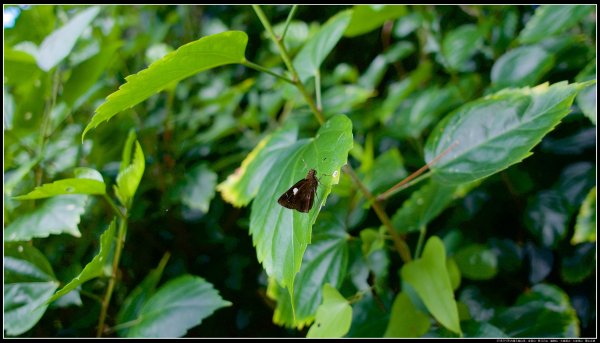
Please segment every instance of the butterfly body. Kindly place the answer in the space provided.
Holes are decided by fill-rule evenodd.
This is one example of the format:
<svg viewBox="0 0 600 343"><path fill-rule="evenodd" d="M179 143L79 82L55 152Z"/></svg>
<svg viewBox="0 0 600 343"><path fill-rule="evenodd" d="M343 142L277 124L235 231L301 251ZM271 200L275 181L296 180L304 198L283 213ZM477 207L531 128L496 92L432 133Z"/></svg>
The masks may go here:
<svg viewBox="0 0 600 343"><path fill-rule="evenodd" d="M313 205L318 183L316 176L316 170L310 169L305 178L299 181L278 198L278 203L283 206L290 209L294 209L300 212L307 213L310 211Z"/></svg>

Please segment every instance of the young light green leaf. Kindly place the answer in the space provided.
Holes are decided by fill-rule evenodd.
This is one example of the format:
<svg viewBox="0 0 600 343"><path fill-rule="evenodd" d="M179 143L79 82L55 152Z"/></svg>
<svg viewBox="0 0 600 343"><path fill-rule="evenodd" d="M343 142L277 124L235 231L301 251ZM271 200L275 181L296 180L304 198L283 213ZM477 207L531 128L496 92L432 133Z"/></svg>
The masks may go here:
<svg viewBox="0 0 600 343"><path fill-rule="evenodd" d="M461 249L454 255L454 259L464 277L474 280L488 280L493 278L498 272L498 262L496 254L489 248L480 244L472 244Z"/></svg>
<svg viewBox="0 0 600 343"><path fill-rule="evenodd" d="M388 20L392 20L405 15L408 13L406 6L402 5L354 5L352 12L352 17L344 33L344 36L349 37L353 37L367 33L382 25Z"/></svg>
<svg viewBox="0 0 600 343"><path fill-rule="evenodd" d="M244 160L239 168L224 181L217 186L217 188L224 200L237 207L245 206L255 197L259 187L267 176L268 172L279 159L282 153L286 153L288 148L297 141L297 126L293 125L284 125L283 127L262 139L258 144L248 155Z"/></svg>
<svg viewBox="0 0 600 343"><path fill-rule="evenodd" d="M328 284L323 285L323 303L318 307L315 318L315 322L308 331L307 338L330 338L343 337L349 331L352 320L352 308L348 302L335 288Z"/></svg>
<svg viewBox="0 0 600 343"><path fill-rule="evenodd" d="M44 314L48 305L44 303L54 292L58 288L59 284L55 277L51 267L45 256L34 247L29 244L17 243L5 243L4 248L4 333L10 336L15 336L23 334L34 326Z"/></svg>
<svg viewBox="0 0 600 343"><path fill-rule="evenodd" d="M461 333L456 302L452 289L450 278L446 266L446 258L444 245L438 237L434 236L428 239L421 258L412 261L404 265L401 270L402 279L408 283L416 292L434 318L446 328L456 333Z"/></svg>
<svg viewBox="0 0 600 343"><path fill-rule="evenodd" d="M509 89L466 104L445 117L437 126L428 139L425 148L425 158L428 163L452 146L452 150L432 165L431 170L438 180L448 185L473 181L493 174L521 161L531 154L530 150L570 112L570 107L577 92L591 83L571 84L561 82L550 86L543 84L533 88Z"/></svg>
<svg viewBox="0 0 600 343"><path fill-rule="evenodd" d="M411 194L410 198L404 202L401 208L393 215L392 220L393 227L400 232L405 233L419 231L421 227L425 226L432 220L438 216L453 200L464 196L479 183L473 183L458 185L444 185L432 180Z"/></svg>
<svg viewBox="0 0 600 343"><path fill-rule="evenodd" d="M54 67L67 56L69 55L77 40L95 17L96 17L101 9L97 6L93 6L79 13L66 24L52 33L44 39L39 48L36 58L38 66L44 71L48 71Z"/></svg>
<svg viewBox="0 0 600 343"><path fill-rule="evenodd" d="M116 184L114 187L116 195L120 201L125 207L129 208L142 177L145 169L145 158L141 147L137 139L135 142L135 149L133 162L119 172L116 180ZM129 146L126 143L126 148Z"/></svg>
<svg viewBox="0 0 600 343"><path fill-rule="evenodd" d="M162 275L163 271L170 256L170 253L165 253L156 269L151 270L141 283L132 291L128 295L120 309L116 319L116 323L123 324L135 320L139 315L140 310L149 298L153 295ZM119 336L123 337L127 336L130 327L124 326L121 330L118 331Z"/></svg>
<svg viewBox="0 0 600 343"><path fill-rule="evenodd" d="M539 46L522 46L509 51L504 54L494 63L491 73L491 79L496 89L508 87L513 87L534 86L555 64L554 55Z"/></svg>
<svg viewBox="0 0 600 343"><path fill-rule="evenodd" d="M18 200L25 200L46 198L60 195L73 194L104 195L106 187L104 183L96 180L86 179L70 178L56 181L52 183L43 185L35 188L34 190L27 194L15 197Z"/></svg>
<svg viewBox="0 0 600 343"><path fill-rule="evenodd" d="M110 223L110 225L100 237L100 247L99 252L84 268L81 273L53 295L53 296L45 302L48 304L68 293L87 281L97 277L102 276L104 272L103 268L106 263L113 246L114 238L115 238L116 218Z"/></svg>
<svg viewBox="0 0 600 343"><path fill-rule="evenodd" d="M471 24L465 24L447 33L442 42L442 50L441 50L448 68L453 71L466 71L465 64L477 51L481 46L484 38L481 33L479 28L475 25Z"/></svg>
<svg viewBox="0 0 600 343"><path fill-rule="evenodd" d="M312 227L333 185L339 181L340 168L346 163L348 154L353 144L352 131L352 123L346 116L338 115L333 117L324 124L313 139L300 140L281 152L271 169L267 171L269 176L268 183L262 184L253 203L250 218L250 230L259 260L269 276L273 277L292 294L295 275L299 271L306 246L310 243ZM277 203L277 199L294 184L305 177L310 168L317 170L317 176L320 180L314 205L309 213L303 213L283 207Z"/></svg>
<svg viewBox="0 0 600 343"><path fill-rule="evenodd" d="M571 240L571 244L573 245L585 242L596 242L596 185L589 192L580 208L575 226L575 231Z"/></svg>
<svg viewBox="0 0 600 343"><path fill-rule="evenodd" d="M536 11L532 18L528 21L525 27L520 33L518 38L521 43L534 43L542 40L548 37L561 33L574 26L584 17L595 13L595 9L593 5L542 5L536 9Z"/></svg>
<svg viewBox="0 0 600 343"><path fill-rule="evenodd" d="M341 12L329 19L317 33L311 37L294 59L293 65L297 72L301 82L305 82L311 77L315 76L319 69L322 63L341 38L351 18L352 13L351 9Z"/></svg>
<svg viewBox="0 0 600 343"><path fill-rule="evenodd" d="M428 316L413 305L413 303L405 292L401 292L396 297L392 306L390 318L384 337L391 337L414 338L423 336L429 329L431 325Z"/></svg>
<svg viewBox="0 0 600 343"><path fill-rule="evenodd" d="M202 320L209 316L218 309L232 305L229 301L223 300L213 285L207 282L203 278L191 275L183 275L166 283L143 305L135 324L129 330L127 337L182 337L191 328L200 324Z"/></svg>
<svg viewBox="0 0 600 343"><path fill-rule="evenodd" d="M224 65L235 63L241 63L245 61L244 55L248 38L244 32L238 31L228 31L208 36L182 46L175 51L168 54L139 73L126 77L127 83L121 86L119 90L109 95L104 103L98 107L94 116L83 132L82 141L89 130L96 127L101 123L108 120L118 113L137 104L163 89L173 82L179 81L202 71Z"/></svg>
<svg viewBox="0 0 600 343"><path fill-rule="evenodd" d="M315 225L313 239L311 243L307 248L303 259L301 268L294 284L294 302L295 316L292 310L289 292L277 285L273 278L270 284L271 292L270 297L278 302L273 317L273 322L279 325L301 329L313 320L317 309L322 301L322 286L328 283L336 287L340 287L347 271L348 255L348 240L344 220L334 215L330 212L322 212L319 216L319 220Z"/></svg>
<svg viewBox="0 0 600 343"><path fill-rule="evenodd" d="M32 212L18 217L5 228L4 235L4 241L26 241L35 238L44 238L52 234L68 233L76 237L82 236L78 229L80 218L84 211L87 200L87 196L83 195L61 195L45 201L42 205Z"/></svg>

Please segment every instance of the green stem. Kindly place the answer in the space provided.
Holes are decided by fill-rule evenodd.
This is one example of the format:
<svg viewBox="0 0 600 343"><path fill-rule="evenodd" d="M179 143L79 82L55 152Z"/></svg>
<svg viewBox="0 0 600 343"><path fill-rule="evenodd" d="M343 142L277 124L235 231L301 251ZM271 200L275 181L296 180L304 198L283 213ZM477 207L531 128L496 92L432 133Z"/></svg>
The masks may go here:
<svg viewBox="0 0 600 343"><path fill-rule="evenodd" d="M351 177L354 182L361 190L371 204L377 215L390 235L399 254L404 262L408 262L412 260L408 246L405 241L396 231L393 227L391 221L377 200L360 180L353 170L350 165L346 164L343 168L346 173Z"/></svg>
<svg viewBox="0 0 600 343"><path fill-rule="evenodd" d="M107 194L103 194L104 199L106 200L109 205L118 216L122 219L127 219L126 215L120 210L114 202Z"/></svg>
<svg viewBox="0 0 600 343"><path fill-rule="evenodd" d="M420 232L416 248L415 253L415 259L419 258L421 254L423 246L425 235L426 237L426 233L427 229L424 225L420 227Z"/></svg>
<svg viewBox="0 0 600 343"><path fill-rule="evenodd" d="M315 75L315 86L316 98L317 108L319 112L322 112L322 108L321 95L321 83L320 72L318 69Z"/></svg>
<svg viewBox="0 0 600 343"><path fill-rule="evenodd" d="M104 325L108 308L113 291L116 283L118 268L122 250L125 240L127 228L127 218L120 220L119 228L117 238L115 252L112 267L112 272L104 298L101 305L101 309L98 327L97 330L97 337L101 337L103 333Z"/></svg>
<svg viewBox="0 0 600 343"><path fill-rule="evenodd" d="M288 78L273 72L270 70L266 68L254 63L247 60L246 60L241 64L243 65L250 68L254 69L258 71L266 73L293 85L295 85L294 81Z"/></svg>
<svg viewBox="0 0 600 343"><path fill-rule="evenodd" d="M283 42L285 36L289 27L289 25L297 10L298 5L293 5L291 10L286 20L286 22L284 26L284 29L280 37L279 36L279 40Z"/></svg>
<svg viewBox="0 0 600 343"><path fill-rule="evenodd" d="M325 120L321 112L316 106L312 98L300 80L287 51L285 47L282 43L276 36L273 31L270 22L258 5L252 5L253 8L269 35L278 48L280 55L292 77L294 83L301 93L321 126L325 121Z"/></svg>

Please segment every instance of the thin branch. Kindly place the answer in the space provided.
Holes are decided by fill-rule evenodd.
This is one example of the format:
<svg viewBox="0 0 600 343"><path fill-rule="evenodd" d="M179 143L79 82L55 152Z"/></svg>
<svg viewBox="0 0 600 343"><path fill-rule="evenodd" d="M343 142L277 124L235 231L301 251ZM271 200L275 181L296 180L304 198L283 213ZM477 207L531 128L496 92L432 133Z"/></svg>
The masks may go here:
<svg viewBox="0 0 600 343"><path fill-rule="evenodd" d="M286 20L286 21L283 32L279 38L279 40L283 42L284 38L286 34L292 19L293 18L298 7L297 5L293 5L291 10Z"/></svg>
<svg viewBox="0 0 600 343"><path fill-rule="evenodd" d="M246 60L241 64L243 65L250 68L254 69L258 71L266 73L275 77L291 84L293 85L297 84L294 81L284 76L278 74L266 68L254 63L247 60Z"/></svg>

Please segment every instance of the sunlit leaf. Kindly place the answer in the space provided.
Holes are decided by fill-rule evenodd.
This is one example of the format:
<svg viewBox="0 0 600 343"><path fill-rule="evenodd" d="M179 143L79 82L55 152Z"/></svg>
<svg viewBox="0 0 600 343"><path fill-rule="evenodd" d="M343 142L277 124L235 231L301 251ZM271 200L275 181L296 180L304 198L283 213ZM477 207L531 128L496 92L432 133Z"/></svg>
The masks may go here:
<svg viewBox="0 0 600 343"><path fill-rule="evenodd" d="M431 325L428 316L414 306L408 296L403 291L397 295L392 307L390 318L384 337L420 337L427 332Z"/></svg>
<svg viewBox="0 0 600 343"><path fill-rule="evenodd" d="M353 37L369 32L380 26L387 21L403 16L408 13L406 6L402 5L356 5L353 7L351 20L344 33L344 36Z"/></svg>
<svg viewBox="0 0 600 343"><path fill-rule="evenodd" d="M461 333L458 315L458 311L446 265L446 258L444 245L438 237L432 236L425 245L423 252L422 257L407 263L402 267L401 272L402 279L409 284L417 293L431 314L446 328L456 333Z"/></svg>
<svg viewBox="0 0 600 343"><path fill-rule="evenodd" d="M596 185L589 192L580 208L575 226L575 231L571 240L571 244L578 244L584 242L596 242Z"/></svg>
<svg viewBox="0 0 600 343"><path fill-rule="evenodd" d="M37 187L32 191L25 195L15 197L15 199L21 200L36 199L52 197L57 195L74 194L103 195L106 191L106 187L100 174L95 170L87 168L77 168L75 171L76 178L65 179L57 181Z"/></svg>
<svg viewBox="0 0 600 343"><path fill-rule="evenodd" d="M203 278L191 275L183 275L168 282L159 288L155 294L143 305L133 326L129 330L127 337L182 337L191 328L200 324L207 317L211 315L218 309L232 305L229 301L223 300L213 285L207 282Z"/></svg>
<svg viewBox="0 0 600 343"><path fill-rule="evenodd" d="M553 54L538 46L522 46L509 51L496 60L492 68L491 77L493 83L497 89L505 87L512 87L533 86L552 68L555 62Z"/></svg>
<svg viewBox="0 0 600 343"><path fill-rule="evenodd" d="M127 166L119 172L116 180L116 184L114 187L115 193L122 204L128 208L129 208L142 177L145 169L145 158L141 147L138 141L135 141L135 150L132 164L121 164ZM128 150L128 145L126 145L126 150Z"/></svg>
<svg viewBox="0 0 600 343"><path fill-rule="evenodd" d="M535 13L527 23L525 27L520 33L518 38L521 43L534 43L553 35L561 33L577 24L583 17L595 13L595 7L592 5L542 5L536 9Z"/></svg>
<svg viewBox="0 0 600 343"><path fill-rule="evenodd" d="M82 141L87 132L101 123L110 119L119 112L132 107L163 89L173 82L179 81L202 71L224 65L235 63L241 63L246 60L244 56L248 37L243 31L229 31L208 36L182 46L175 51L170 53L140 72L126 77L127 83L123 84L117 91L108 96L105 102L97 108L94 116L86 127L82 135Z"/></svg>
<svg viewBox="0 0 600 343"><path fill-rule="evenodd" d="M307 338L342 337L347 333L350 328L352 319L352 308L346 299L334 288L328 284L323 285L323 302L318 308L316 313L315 322L308 331Z"/></svg>

